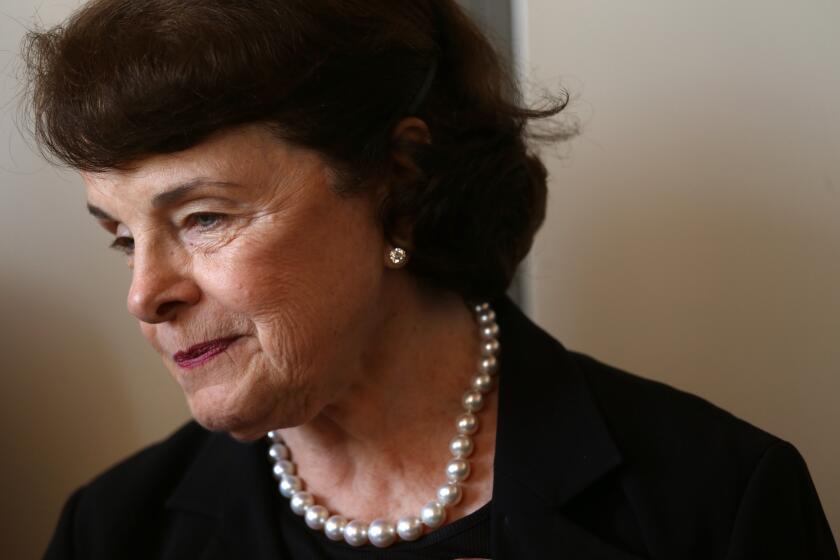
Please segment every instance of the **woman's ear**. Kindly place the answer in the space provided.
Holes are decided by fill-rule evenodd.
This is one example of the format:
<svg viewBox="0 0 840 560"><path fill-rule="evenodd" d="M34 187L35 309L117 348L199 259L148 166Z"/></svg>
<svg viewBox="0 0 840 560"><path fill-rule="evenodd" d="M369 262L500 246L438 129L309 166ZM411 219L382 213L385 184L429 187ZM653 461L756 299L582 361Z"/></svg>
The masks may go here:
<svg viewBox="0 0 840 560"><path fill-rule="evenodd" d="M412 177L416 177L420 171L414 159L415 146L423 144L431 144L431 136L428 126L422 119L415 117L406 117L399 121L393 129L391 138L393 147L391 153L394 164L395 179L399 177L410 181ZM411 231L414 225L403 219L400 223L394 224L389 234L389 243L411 251L413 247ZM383 183L378 194L380 203L393 185Z"/></svg>
<svg viewBox="0 0 840 560"><path fill-rule="evenodd" d="M394 147L392 151L392 155L397 165L413 172L417 172L417 167L409 152L403 149L407 144L431 144L432 139L428 126L422 119L415 117L406 117L399 121L394 128L392 134L392 139Z"/></svg>
<svg viewBox="0 0 840 560"><path fill-rule="evenodd" d="M431 143L431 137L429 129L425 121L417 117L406 117L399 121L394 128L392 136L393 140L398 141L403 139L414 142L423 143Z"/></svg>

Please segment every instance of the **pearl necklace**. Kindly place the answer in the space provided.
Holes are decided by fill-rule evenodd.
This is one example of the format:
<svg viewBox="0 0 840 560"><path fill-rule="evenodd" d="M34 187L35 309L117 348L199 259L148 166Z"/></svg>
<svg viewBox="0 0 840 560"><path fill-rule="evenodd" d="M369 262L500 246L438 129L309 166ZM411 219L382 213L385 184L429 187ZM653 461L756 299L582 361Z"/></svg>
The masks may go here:
<svg viewBox="0 0 840 560"><path fill-rule="evenodd" d="M445 473L447 482L437 489L436 498L424 505L418 515L401 516L395 523L385 519L377 519L370 523L359 520L351 520L339 515L332 515L324 506L316 504L313 494L305 490L304 480L296 473L296 465L291 459L289 450L278 431L270 431L266 434L270 444L268 453L273 465L272 471L279 484L279 492L290 501L290 507L295 514L303 516L307 525L314 530L323 531L330 540L337 541L343 540L353 546L360 546L369 542L378 547L386 547L398 540L413 541L419 538L426 529L436 529L444 523L448 507L454 506L460 502L463 496L462 483L470 476L471 467L468 459L475 449L472 437L479 427L476 415L483 407L485 394L493 389L499 366L497 357L501 348L498 339L499 330L495 313L487 302L474 306L474 312L480 329L481 341L481 357L478 364L478 371L472 379L471 386L462 396L463 413L457 417L456 424L457 435L450 441L449 448L453 457L446 466Z"/></svg>

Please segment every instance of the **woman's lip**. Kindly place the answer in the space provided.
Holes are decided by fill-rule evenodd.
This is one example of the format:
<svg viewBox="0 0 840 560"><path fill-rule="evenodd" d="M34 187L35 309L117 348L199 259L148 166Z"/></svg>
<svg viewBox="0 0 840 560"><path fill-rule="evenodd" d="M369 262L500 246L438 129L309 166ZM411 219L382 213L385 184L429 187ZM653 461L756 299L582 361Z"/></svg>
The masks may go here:
<svg viewBox="0 0 840 560"><path fill-rule="evenodd" d="M173 360L180 366L189 369L200 365L208 361L228 348L240 336L234 336L225 338L217 339L197 344L184 351L179 351L173 355Z"/></svg>

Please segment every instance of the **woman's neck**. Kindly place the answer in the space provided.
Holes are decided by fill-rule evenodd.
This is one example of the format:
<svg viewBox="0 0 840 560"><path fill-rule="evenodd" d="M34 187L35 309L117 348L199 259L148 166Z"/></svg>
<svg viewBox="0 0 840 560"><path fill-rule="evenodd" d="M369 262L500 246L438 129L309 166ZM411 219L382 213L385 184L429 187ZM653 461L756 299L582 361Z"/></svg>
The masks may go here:
<svg viewBox="0 0 840 560"><path fill-rule="evenodd" d="M292 451L301 476L318 501L332 511L354 518L391 517L418 512L421 506L433 498L436 488L445 482L445 466L451 457L447 445L455 433L455 419L461 412L461 398L475 372L480 350L478 329L471 312L457 296L445 300L423 301L420 297L403 299L396 310L385 316L370 345L361 352L354 381L340 396L311 421L299 427L281 430ZM479 415L481 429L475 437L476 454L472 459L473 472L464 488L465 499L462 505L450 512L450 520L468 513L488 501L492 482L492 462L495 438L495 393Z"/></svg>

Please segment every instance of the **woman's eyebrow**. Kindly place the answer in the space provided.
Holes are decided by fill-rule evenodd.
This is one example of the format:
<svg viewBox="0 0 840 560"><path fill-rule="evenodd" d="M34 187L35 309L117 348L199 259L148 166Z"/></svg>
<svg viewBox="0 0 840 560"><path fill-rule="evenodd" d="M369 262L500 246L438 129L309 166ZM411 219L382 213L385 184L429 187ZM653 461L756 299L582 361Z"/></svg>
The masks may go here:
<svg viewBox="0 0 840 560"><path fill-rule="evenodd" d="M189 193L202 186L236 187L240 184L224 181L217 181L204 178L198 178L179 184L159 193L152 198L152 207L158 209L173 205L189 195ZM111 221L118 221L102 209L92 204L88 203L87 208L90 214L99 219Z"/></svg>
<svg viewBox="0 0 840 560"><path fill-rule="evenodd" d="M196 189L203 186L235 187L240 185L231 182L210 180L205 178L197 178L172 187L155 195L152 200L152 207L158 209L173 205L177 203Z"/></svg>
<svg viewBox="0 0 840 560"><path fill-rule="evenodd" d="M97 218L102 220L113 221L117 221L111 216L107 213L101 209L89 203L88 202L87 207L90 214Z"/></svg>

